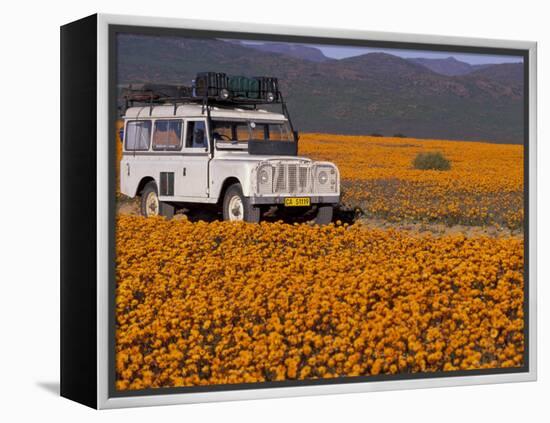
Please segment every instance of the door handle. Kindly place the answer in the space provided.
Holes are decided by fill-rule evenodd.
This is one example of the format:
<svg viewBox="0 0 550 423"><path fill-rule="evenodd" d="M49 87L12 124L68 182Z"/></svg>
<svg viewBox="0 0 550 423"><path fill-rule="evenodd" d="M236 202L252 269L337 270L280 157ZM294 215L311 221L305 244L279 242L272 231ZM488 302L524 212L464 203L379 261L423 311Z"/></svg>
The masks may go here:
<svg viewBox="0 0 550 423"><path fill-rule="evenodd" d="M184 166L183 171L183 176L186 176L186 169Z"/></svg>
<svg viewBox="0 0 550 423"><path fill-rule="evenodd" d="M130 176L130 164L128 163L126 164L127 170L127 176Z"/></svg>

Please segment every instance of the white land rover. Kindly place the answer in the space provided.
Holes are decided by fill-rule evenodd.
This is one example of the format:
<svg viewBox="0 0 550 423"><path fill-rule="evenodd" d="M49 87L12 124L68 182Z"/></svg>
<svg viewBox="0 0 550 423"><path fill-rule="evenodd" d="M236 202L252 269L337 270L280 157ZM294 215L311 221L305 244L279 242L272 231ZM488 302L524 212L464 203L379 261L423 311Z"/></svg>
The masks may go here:
<svg viewBox="0 0 550 423"><path fill-rule="evenodd" d="M141 213L145 216L162 215L171 217L176 207L190 203L217 204L222 208L224 220L241 220L258 223L263 212L275 206L300 214L313 213L315 223L326 224L332 220L333 208L340 200L340 178L338 169L333 163L316 161L297 155L298 134L293 130L292 123L275 78L256 78L232 77L218 73L202 73L197 75L193 87L144 86L126 90L123 136L123 152L120 164L120 191L128 197L141 196ZM262 104L281 104L282 114L257 108Z"/></svg>

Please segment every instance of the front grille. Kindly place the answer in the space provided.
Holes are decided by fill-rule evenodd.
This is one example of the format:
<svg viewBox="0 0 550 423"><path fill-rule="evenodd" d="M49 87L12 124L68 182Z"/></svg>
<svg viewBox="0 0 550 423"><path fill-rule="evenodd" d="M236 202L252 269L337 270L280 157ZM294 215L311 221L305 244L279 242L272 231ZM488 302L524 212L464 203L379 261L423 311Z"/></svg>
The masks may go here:
<svg viewBox="0 0 550 423"><path fill-rule="evenodd" d="M292 163L279 163L275 166L273 190L273 193L282 194L287 193L291 194L300 193L307 193L311 192L312 188L311 166L306 164Z"/></svg>
<svg viewBox="0 0 550 423"><path fill-rule="evenodd" d="M288 185L288 192L291 193L295 193L297 190L298 180L297 169L298 165L294 164L289 164L287 165L288 175L288 179L287 177Z"/></svg>
<svg viewBox="0 0 550 423"><path fill-rule="evenodd" d="M280 165L276 167L275 172L275 177L274 192L282 192L286 191L286 168L284 165Z"/></svg>
<svg viewBox="0 0 550 423"><path fill-rule="evenodd" d="M304 192L307 190L308 184L308 175L312 172L308 171L311 170L307 167L303 166L299 168L299 180L298 180L300 192Z"/></svg>

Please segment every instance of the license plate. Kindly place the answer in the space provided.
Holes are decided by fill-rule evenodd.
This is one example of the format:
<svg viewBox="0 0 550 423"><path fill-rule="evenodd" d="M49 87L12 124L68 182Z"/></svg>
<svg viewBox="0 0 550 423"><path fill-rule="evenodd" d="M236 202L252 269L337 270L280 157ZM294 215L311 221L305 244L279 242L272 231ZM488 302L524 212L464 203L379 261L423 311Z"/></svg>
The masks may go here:
<svg viewBox="0 0 550 423"><path fill-rule="evenodd" d="M285 198L284 203L285 207L297 207L310 206L310 198L308 197L288 197L290 198Z"/></svg>

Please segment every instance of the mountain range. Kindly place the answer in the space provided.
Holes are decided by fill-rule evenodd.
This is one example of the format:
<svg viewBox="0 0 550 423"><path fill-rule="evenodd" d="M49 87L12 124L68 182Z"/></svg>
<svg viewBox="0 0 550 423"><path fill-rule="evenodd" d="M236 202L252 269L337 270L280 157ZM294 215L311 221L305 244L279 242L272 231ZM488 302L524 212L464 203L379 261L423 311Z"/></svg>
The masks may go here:
<svg viewBox="0 0 550 423"><path fill-rule="evenodd" d="M474 65L458 60L451 56L443 59L435 58L409 58L408 60L414 63L420 64L437 73L450 76L455 76L468 74L491 65L484 64L482 65Z"/></svg>
<svg viewBox="0 0 550 423"><path fill-rule="evenodd" d="M282 54L293 57L313 62L324 62L333 60L325 55L319 48L299 44L283 43L270 42L268 43L242 43L238 42L239 45L261 51L266 52Z"/></svg>
<svg viewBox="0 0 550 423"><path fill-rule="evenodd" d="M336 60L327 57L316 47L289 45L282 43L248 44L212 39L162 37L122 34L117 39L117 83L121 85L143 82L189 84L197 72L214 71L253 76L263 75L278 77L296 128L301 131L347 134L380 134L388 136L399 134L412 137L443 139L480 140L502 143L523 143L523 65L519 63L474 66L454 59L406 59L385 53L372 53Z"/></svg>
<svg viewBox="0 0 550 423"><path fill-rule="evenodd" d="M274 42L254 43L244 43L241 41L233 41L233 42L246 47L266 52L277 53L299 58L307 61L318 62L323 62L330 61L335 59L327 57L320 49L316 47L290 43L278 43ZM439 74L450 76L464 75L497 65L498 64L470 64L466 62L458 60L451 56L444 58L427 58L421 57L404 59L411 62L419 64ZM518 78L518 73L522 73L522 67L520 63L511 63L499 68L508 69L514 78ZM504 71L502 76L507 75L507 71Z"/></svg>

